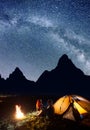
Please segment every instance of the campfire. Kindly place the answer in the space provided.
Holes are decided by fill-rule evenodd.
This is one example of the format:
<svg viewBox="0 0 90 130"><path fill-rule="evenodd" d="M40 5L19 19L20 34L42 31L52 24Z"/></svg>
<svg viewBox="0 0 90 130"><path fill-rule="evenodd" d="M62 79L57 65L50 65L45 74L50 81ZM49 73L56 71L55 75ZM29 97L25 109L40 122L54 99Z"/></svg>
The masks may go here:
<svg viewBox="0 0 90 130"><path fill-rule="evenodd" d="M15 117L17 119L24 119L25 117L25 116L21 109L21 106L17 105L15 106L16 110Z"/></svg>

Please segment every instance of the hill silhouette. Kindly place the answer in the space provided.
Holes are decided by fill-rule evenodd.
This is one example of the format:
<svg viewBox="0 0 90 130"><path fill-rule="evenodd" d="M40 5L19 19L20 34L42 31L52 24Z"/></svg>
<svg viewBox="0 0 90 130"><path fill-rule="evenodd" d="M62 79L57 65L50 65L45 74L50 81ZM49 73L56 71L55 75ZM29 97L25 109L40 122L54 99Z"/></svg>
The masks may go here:
<svg viewBox="0 0 90 130"><path fill-rule="evenodd" d="M44 71L44 72L39 78L37 81L37 85L39 89L40 87L39 91L46 93L46 94L49 93L61 95L64 95L68 93L69 94L73 94L71 93L78 94L84 96L89 97L89 92L90 80L90 76L88 76L84 75L84 73L72 63L71 58L70 60L66 54L64 54L59 60L58 64L57 64L56 68L50 71Z"/></svg>
<svg viewBox="0 0 90 130"><path fill-rule="evenodd" d="M10 74L8 78L5 80L1 78L0 79L0 93L3 94L27 94L31 93L32 89L34 90L35 82L33 81L27 80L25 76L23 74L21 70L17 67L16 67L14 71Z"/></svg>
<svg viewBox="0 0 90 130"><path fill-rule="evenodd" d="M14 80L18 81L21 80L23 80L21 81L26 80L26 78L23 74L21 70L17 67L16 67L14 71L8 76L10 77L6 79L9 80L13 80L16 81Z"/></svg>
<svg viewBox="0 0 90 130"><path fill-rule="evenodd" d="M36 82L28 80L26 78L23 74L21 70L17 67L16 68L9 76L6 80L1 77L0 78L0 93L18 94L25 94L23 95L30 94L37 94L37 95L41 94L45 94L59 95L61 96L67 94L78 94L85 97L89 97L90 93L89 95L90 77L90 76L85 75L81 70L74 65L72 61L68 57L65 53L59 60L57 65L53 70L49 71L45 70Z"/></svg>

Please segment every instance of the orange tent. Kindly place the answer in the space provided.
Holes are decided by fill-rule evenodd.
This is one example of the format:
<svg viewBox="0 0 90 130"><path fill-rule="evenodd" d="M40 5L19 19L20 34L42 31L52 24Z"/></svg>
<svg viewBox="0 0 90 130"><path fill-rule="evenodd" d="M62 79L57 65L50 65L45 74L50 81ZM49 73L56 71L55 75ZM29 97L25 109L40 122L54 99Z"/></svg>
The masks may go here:
<svg viewBox="0 0 90 130"><path fill-rule="evenodd" d="M79 115L84 115L90 112L90 101L89 101L86 99L80 96L76 95L67 95L65 96L64 96L60 98L55 102L53 106L54 108L54 113L60 115L64 116L63 117L63 118L67 118L73 120L78 120L76 118L81 116Z"/></svg>

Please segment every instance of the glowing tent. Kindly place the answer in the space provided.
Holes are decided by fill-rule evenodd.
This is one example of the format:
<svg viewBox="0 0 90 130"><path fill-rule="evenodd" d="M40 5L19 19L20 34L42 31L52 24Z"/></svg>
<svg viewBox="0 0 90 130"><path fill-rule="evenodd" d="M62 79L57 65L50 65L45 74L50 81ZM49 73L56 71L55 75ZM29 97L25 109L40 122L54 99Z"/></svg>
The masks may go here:
<svg viewBox="0 0 90 130"><path fill-rule="evenodd" d="M80 119L81 114L82 115L86 115L84 114L90 113L90 101L89 101L86 99L80 96L74 95L67 95L65 96L64 96L60 98L55 102L53 106L54 108L54 113L57 114L62 115L64 119L65 118L70 119L75 121L76 120Z"/></svg>

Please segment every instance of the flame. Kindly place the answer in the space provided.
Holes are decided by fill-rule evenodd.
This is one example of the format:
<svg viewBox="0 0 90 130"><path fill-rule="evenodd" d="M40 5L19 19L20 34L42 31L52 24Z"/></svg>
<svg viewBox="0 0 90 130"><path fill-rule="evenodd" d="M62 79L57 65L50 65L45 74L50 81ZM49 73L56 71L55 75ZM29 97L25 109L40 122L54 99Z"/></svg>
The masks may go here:
<svg viewBox="0 0 90 130"><path fill-rule="evenodd" d="M17 105L15 106L16 108L16 112L15 117L18 119L23 119L25 117L23 112L21 110L21 106Z"/></svg>

